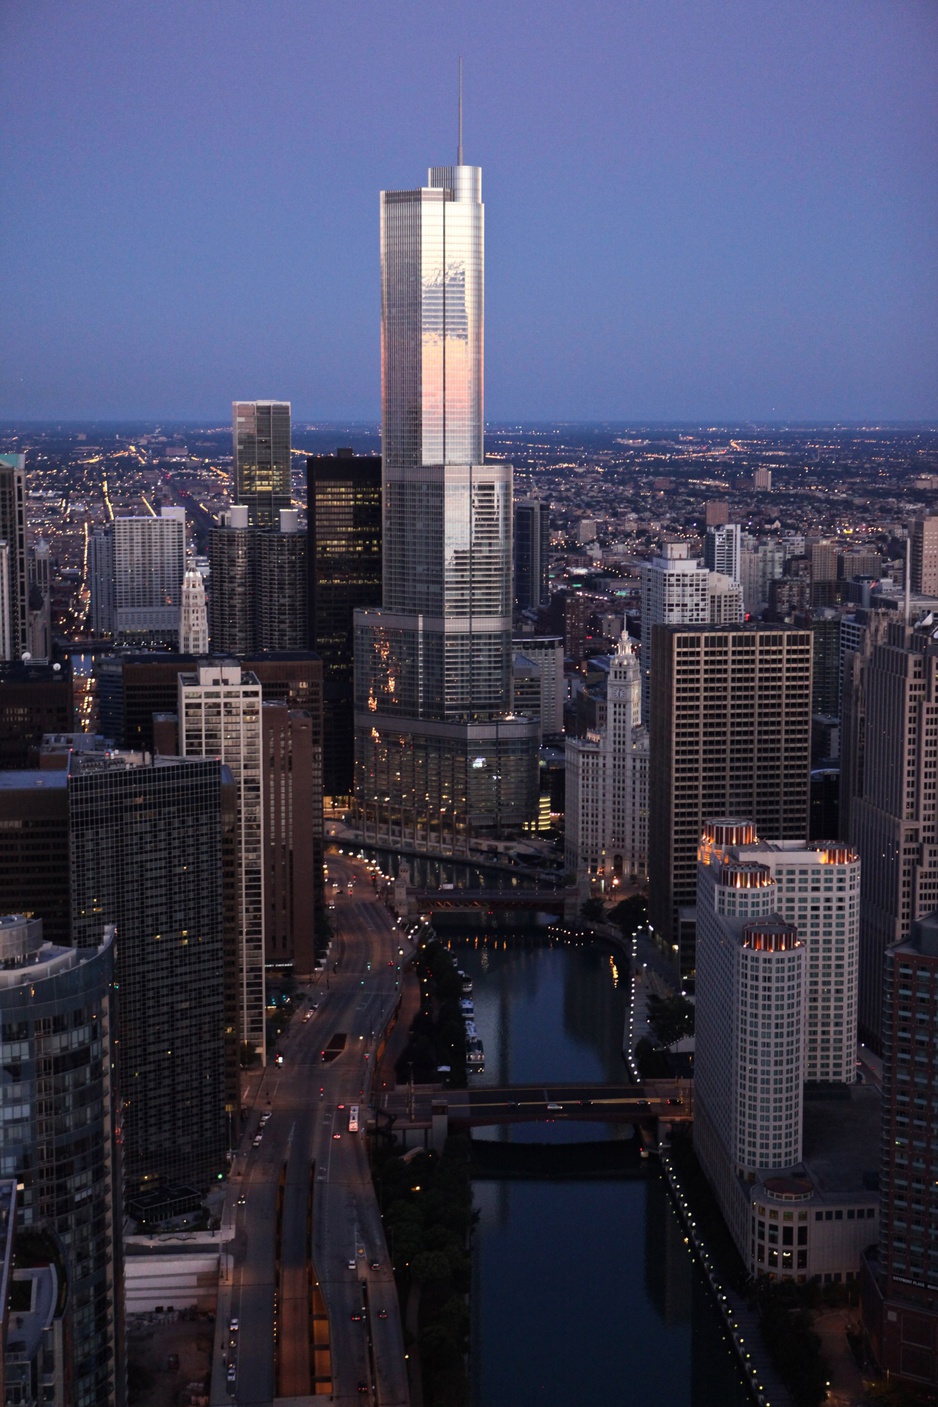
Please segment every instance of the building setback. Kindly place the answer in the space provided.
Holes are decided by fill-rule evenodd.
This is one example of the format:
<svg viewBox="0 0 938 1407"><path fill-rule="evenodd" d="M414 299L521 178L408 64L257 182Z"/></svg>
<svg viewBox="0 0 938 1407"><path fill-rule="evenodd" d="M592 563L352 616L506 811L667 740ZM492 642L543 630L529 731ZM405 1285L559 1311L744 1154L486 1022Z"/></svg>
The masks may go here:
<svg viewBox="0 0 938 1407"><path fill-rule="evenodd" d="M649 907L652 926L673 951L685 976L694 972L694 914L698 841L706 818L717 815L750 816L764 840L808 835L812 674L811 632L766 625L739 624L719 628L702 626L655 626L652 633L649 787Z"/></svg>

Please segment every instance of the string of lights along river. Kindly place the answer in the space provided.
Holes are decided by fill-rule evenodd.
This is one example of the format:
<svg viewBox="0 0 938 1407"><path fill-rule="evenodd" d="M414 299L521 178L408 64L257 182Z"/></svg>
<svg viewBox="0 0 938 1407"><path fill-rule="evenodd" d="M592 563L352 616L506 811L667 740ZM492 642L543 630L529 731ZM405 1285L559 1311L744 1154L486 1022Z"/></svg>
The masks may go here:
<svg viewBox="0 0 938 1407"><path fill-rule="evenodd" d="M637 1146L618 1177L548 1180L514 1169L510 1177L478 1178L474 1183L474 1201L480 1215L473 1241L471 1377L473 1407L572 1407L572 1403L601 1407L740 1407L749 1402L703 1277L692 1260L657 1162L639 1158ZM475 1022L485 1051L485 1073L471 1077L474 1084L623 1080L621 1048L628 989L624 959L603 948L565 943L530 922L486 931L439 921L440 936L450 941L461 968L472 979ZM560 1114L553 1123L477 1131L475 1136L506 1144L569 1143L625 1137L622 1127L565 1122Z"/></svg>

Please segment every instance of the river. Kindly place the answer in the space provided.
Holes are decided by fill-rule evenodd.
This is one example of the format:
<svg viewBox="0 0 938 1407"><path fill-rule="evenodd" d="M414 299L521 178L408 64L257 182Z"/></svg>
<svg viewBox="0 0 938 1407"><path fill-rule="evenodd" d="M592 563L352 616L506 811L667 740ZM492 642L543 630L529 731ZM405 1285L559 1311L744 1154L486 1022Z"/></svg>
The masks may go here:
<svg viewBox="0 0 938 1407"><path fill-rule="evenodd" d="M473 1194L480 1216L473 1244L471 1374L473 1407L612 1407L744 1407L749 1401L702 1276L691 1258L657 1163L636 1158L631 1175L618 1180L558 1181L476 1180ZM485 1046L486 1068L478 1083L622 1079L625 1071L620 1052L628 989L625 959L605 948L556 943L527 923L484 936L478 929L440 923L440 936L451 941L461 966L473 979L476 1024ZM556 1123L490 1131L492 1137L530 1142L578 1141L628 1136L620 1126Z"/></svg>

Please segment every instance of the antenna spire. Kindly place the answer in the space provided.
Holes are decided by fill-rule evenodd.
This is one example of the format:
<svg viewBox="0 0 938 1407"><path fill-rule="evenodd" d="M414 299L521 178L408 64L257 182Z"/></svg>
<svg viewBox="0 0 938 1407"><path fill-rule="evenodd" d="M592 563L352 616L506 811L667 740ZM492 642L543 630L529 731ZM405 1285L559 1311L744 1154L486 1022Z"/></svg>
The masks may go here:
<svg viewBox="0 0 938 1407"><path fill-rule="evenodd" d="M458 104L458 132L457 163L458 167L463 165L463 63L461 55L459 61Z"/></svg>

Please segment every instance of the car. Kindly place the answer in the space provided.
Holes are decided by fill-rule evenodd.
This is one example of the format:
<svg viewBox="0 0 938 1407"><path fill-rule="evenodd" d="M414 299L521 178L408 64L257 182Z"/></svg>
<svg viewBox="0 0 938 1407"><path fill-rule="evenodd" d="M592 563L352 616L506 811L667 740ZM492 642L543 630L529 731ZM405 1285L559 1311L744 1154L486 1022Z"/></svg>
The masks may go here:
<svg viewBox="0 0 938 1407"><path fill-rule="evenodd" d="M370 1262L370 1269L373 1271L379 1271L381 1267L380 1261L376 1259L372 1259Z"/></svg>
<svg viewBox="0 0 938 1407"><path fill-rule="evenodd" d="M237 1199L237 1206L246 1205L246 1197L243 1192Z"/></svg>
<svg viewBox="0 0 938 1407"><path fill-rule="evenodd" d="M239 1330L239 1320L236 1316L230 1319L229 1326L230 1331L234 1333Z"/></svg>
<svg viewBox="0 0 938 1407"><path fill-rule="evenodd" d="M313 1012L312 1010L308 1010L305 1014L303 1018L304 1023L308 1022L312 1018Z"/></svg>
<svg viewBox="0 0 938 1407"><path fill-rule="evenodd" d="M558 1112L563 1110L563 1104L555 1101L551 1101L546 1104L547 1111Z"/></svg>
<svg viewBox="0 0 938 1407"><path fill-rule="evenodd" d="M335 1131L332 1136L334 1140L338 1140L342 1137L339 1131Z"/></svg>
<svg viewBox="0 0 938 1407"><path fill-rule="evenodd" d="M228 1368L227 1373L227 1382L233 1382L236 1380L237 1373L235 1365L231 1364Z"/></svg>
<svg viewBox="0 0 938 1407"><path fill-rule="evenodd" d="M385 1320L388 1318L388 1310L384 1309L379 1310L377 1315L378 1319Z"/></svg>
<svg viewBox="0 0 938 1407"><path fill-rule="evenodd" d="M262 1136L259 1132L252 1141L252 1145L255 1149L260 1146L262 1142Z"/></svg>
<svg viewBox="0 0 938 1407"><path fill-rule="evenodd" d="M352 1322L361 1322L362 1318L362 1314L360 1310L353 1310L351 1314L351 1318Z"/></svg>
<svg viewBox="0 0 938 1407"><path fill-rule="evenodd" d="M368 1386L366 1382L360 1380L358 1384L358 1393L368 1393Z"/></svg>
<svg viewBox="0 0 938 1407"><path fill-rule="evenodd" d="M356 1270L357 1263L355 1258L353 1257L348 1259L348 1269L352 1271Z"/></svg>
<svg viewBox="0 0 938 1407"><path fill-rule="evenodd" d="M344 1110L347 1106L343 1103L338 1103L337 1106L336 1106L338 1110Z"/></svg>
<svg viewBox="0 0 938 1407"><path fill-rule="evenodd" d="M677 1106L683 1104L683 1099L679 1098L668 1098L666 1103L670 1106Z"/></svg>

